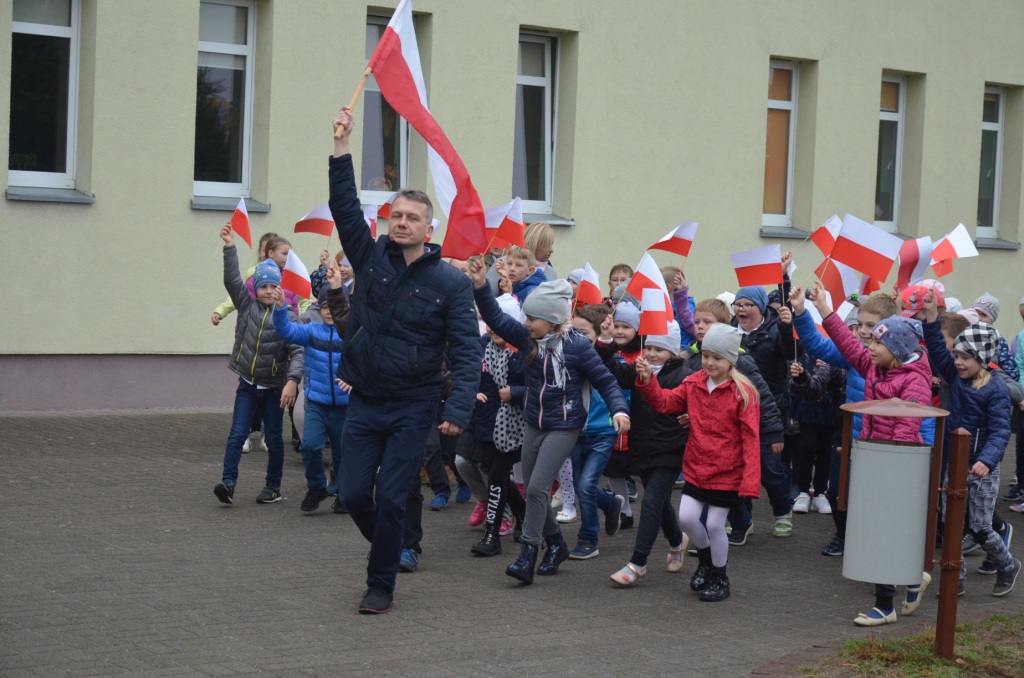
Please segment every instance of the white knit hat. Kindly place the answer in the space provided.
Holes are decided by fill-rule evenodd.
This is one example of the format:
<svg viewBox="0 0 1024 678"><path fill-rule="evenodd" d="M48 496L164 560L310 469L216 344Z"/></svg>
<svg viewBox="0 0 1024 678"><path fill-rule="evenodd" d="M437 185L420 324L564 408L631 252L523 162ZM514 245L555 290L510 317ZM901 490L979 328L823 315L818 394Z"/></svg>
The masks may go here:
<svg viewBox="0 0 1024 678"><path fill-rule="evenodd" d="M677 354L681 347L681 332L678 323L673 320L668 327L668 333L665 335L650 335L645 338L644 342L646 346L661 348Z"/></svg>

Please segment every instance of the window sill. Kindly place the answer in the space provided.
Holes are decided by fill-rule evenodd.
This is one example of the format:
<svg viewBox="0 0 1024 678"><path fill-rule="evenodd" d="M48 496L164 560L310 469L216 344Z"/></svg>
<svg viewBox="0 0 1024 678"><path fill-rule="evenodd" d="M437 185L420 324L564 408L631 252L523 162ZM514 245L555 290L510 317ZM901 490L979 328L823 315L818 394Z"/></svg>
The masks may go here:
<svg viewBox="0 0 1024 678"><path fill-rule="evenodd" d="M1021 249L1021 244L994 238L980 237L975 240L976 248L981 249L1014 250L1015 251Z"/></svg>
<svg viewBox="0 0 1024 678"><path fill-rule="evenodd" d="M238 204L238 199L234 198L215 197L205 196L193 196L191 203L191 208L195 210L234 211ZM258 202L249 198L245 198L245 204L247 212L264 213L269 213L271 210L271 205Z"/></svg>
<svg viewBox="0 0 1024 678"><path fill-rule="evenodd" d="M7 200L42 202L50 202L80 204L93 204L97 201L94 195L88 195L74 189L47 188L39 187L7 187L5 194Z"/></svg>
<svg viewBox="0 0 1024 678"><path fill-rule="evenodd" d="M574 219L551 214L524 213L523 216L524 221L527 225L536 222L546 223L553 226L566 226L573 227L577 224Z"/></svg>
<svg viewBox="0 0 1024 678"><path fill-rule="evenodd" d="M791 227L763 226L760 229L760 236L764 238L794 239L803 240L809 237L810 233Z"/></svg>

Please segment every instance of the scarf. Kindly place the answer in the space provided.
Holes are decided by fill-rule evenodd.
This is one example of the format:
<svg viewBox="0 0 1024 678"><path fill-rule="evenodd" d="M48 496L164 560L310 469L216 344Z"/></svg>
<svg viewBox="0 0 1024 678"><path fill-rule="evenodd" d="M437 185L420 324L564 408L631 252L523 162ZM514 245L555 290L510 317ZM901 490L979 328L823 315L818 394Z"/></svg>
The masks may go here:
<svg viewBox="0 0 1024 678"><path fill-rule="evenodd" d="M550 355L554 378L553 385L563 390L568 380L568 371L564 360L563 349L564 342L567 337L566 328L561 331L550 333L538 340L538 355L537 359L544 360L546 356ZM547 380L547 373L543 377Z"/></svg>

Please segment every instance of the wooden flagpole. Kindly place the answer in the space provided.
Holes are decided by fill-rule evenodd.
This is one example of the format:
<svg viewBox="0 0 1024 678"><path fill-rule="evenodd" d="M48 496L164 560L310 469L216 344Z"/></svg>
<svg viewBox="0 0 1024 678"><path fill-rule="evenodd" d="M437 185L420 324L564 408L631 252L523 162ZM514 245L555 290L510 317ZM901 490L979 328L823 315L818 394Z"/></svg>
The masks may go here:
<svg viewBox="0 0 1024 678"><path fill-rule="evenodd" d="M363 90L368 79L372 72L371 68L367 67L362 76L348 105L348 109L353 109L355 106ZM339 140L344 132L344 127L339 127L335 132L334 138Z"/></svg>

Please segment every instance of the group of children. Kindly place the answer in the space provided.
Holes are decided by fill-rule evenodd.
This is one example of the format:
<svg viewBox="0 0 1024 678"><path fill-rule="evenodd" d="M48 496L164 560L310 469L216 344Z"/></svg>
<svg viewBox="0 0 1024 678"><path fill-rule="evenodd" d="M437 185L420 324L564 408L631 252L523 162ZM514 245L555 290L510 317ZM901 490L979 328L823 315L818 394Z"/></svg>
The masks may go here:
<svg viewBox="0 0 1024 678"><path fill-rule="evenodd" d="M547 224L528 228L526 247L510 247L503 255L454 263L471 278L481 326L481 375L473 421L454 448L477 503L469 522L485 531L470 553L484 558L502 553L501 538L513 530L521 551L505 573L526 584L557 573L563 561L596 558L601 530L607 537L634 523L627 482L638 477L644 488L631 560L610 576L618 586L632 586L645 576L659 530L667 540L666 571L681 572L688 547L698 560L689 585L702 601L718 602L731 595L727 567L729 547L744 544L753 530L752 503L764 485L773 514L772 534L784 538L793 534L792 513L830 513L837 531L821 554L834 557L844 553L845 513L838 510L838 406L846 402L893 398L948 408L947 432L965 427L972 435L965 551L983 550L987 557L978 572L995 575L994 596L1010 593L1022 565L1009 551L1013 528L995 513L1001 461L1011 433L1011 413L1018 410L1017 471L1024 470L1024 331L1008 346L992 325L1001 307L987 294L965 310L934 281L861 299L847 319L834 314L820 282L807 291L786 284L770 294L758 286L695 302L679 268L662 270L672 289L675 319L664 334L639 337L641 305L625 288L633 270L618 264L610 273L608 300L587 306L575 301L582 268L560 279L550 263L555 237ZM229 225L224 227L224 279L231 305L239 311L230 366L239 378L222 479L213 490L221 502L233 503L240 456L253 426L262 426L269 455L266 483L256 502L269 503L280 500L283 413L294 401L304 378L305 416L301 447L308 489L300 510L311 513L332 494L336 513L346 512L337 477L349 387L337 380L353 274L342 252L332 260L326 250L313 277L314 301L299 299L279 286L289 243L271 233L260 243L259 262L242 281ZM933 420L856 416L854 438L932 444ZM894 585L878 584L873 608L854 619L859 626L896 622ZM909 582L901 613L912 614L931 578L926 572L920 582ZM1007 496L1012 511L1024 512L1024 486L1014 480ZM820 334L805 306L809 299L819 311L826 337ZM574 547L563 537L562 526L580 520ZM323 471L323 447L329 439L332 456L330 477ZM551 491L560 484L562 511L556 514ZM215 326L232 310L223 304L211 317ZM672 489L682 486L677 510Z"/></svg>

